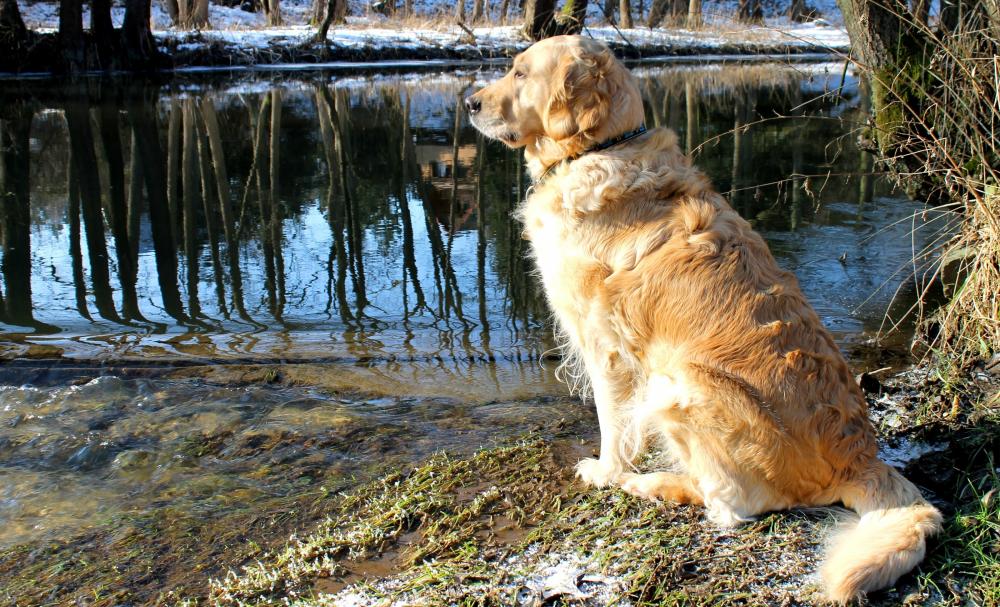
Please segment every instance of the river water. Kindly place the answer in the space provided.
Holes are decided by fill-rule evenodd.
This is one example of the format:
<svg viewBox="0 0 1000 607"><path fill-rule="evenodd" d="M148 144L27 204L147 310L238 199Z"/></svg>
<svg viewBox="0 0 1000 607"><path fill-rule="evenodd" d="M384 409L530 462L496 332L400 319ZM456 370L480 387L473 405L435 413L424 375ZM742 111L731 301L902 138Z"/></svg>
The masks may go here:
<svg viewBox="0 0 1000 607"><path fill-rule="evenodd" d="M351 487L383 469L412 462L440 449L463 451L590 413L552 377L550 322L518 226L510 216L529 184L517 153L479 138L459 109L464 95L501 74L497 70L440 70L371 74L330 71L187 73L162 84L5 82L3 239L0 392L0 548L114 541L126 528L141 536L169 529L186 538L161 547L179 566L205 560L196 570L218 574L226 542L244 542L255 533L234 533L232 525L249 525L266 537L253 513L266 513L273 528L287 531L279 514ZM888 309L896 316L913 301L910 258L923 245L918 207L892 194L854 144L863 115L858 82L837 63L758 63L636 65L650 126L672 127L731 203L764 234L781 265L795 272L824 322L860 366Z"/></svg>

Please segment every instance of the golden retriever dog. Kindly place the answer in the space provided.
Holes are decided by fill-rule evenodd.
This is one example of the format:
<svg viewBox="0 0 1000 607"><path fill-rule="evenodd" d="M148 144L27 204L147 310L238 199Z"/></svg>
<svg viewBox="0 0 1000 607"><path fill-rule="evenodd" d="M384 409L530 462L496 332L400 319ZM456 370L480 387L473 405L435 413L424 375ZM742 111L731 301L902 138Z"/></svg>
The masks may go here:
<svg viewBox="0 0 1000 607"><path fill-rule="evenodd" d="M923 560L926 538L941 530L941 515L904 476L878 459L876 441L864 398L833 340L800 290L794 275L779 268L762 238L734 211L678 147L676 135L668 129L644 130L644 106L633 76L602 43L574 35L544 39L516 57L508 74L465 100L473 125L485 135L524 151L534 185L519 213L566 350L569 376L585 380L596 404L601 434L599 458L580 461L577 476L594 487L617 485L628 493L650 499L704 505L708 519L721 526L734 526L768 511L841 503L859 515L835 534L821 571L828 598L841 603L890 585ZM641 474L632 467L648 438L660 438L671 460L667 469Z"/></svg>

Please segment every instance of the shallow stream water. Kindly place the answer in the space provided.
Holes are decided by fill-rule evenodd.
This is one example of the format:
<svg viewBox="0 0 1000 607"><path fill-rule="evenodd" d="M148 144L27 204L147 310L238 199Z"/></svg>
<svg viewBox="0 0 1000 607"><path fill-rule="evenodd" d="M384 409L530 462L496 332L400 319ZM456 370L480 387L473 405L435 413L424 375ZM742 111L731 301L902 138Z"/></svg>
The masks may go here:
<svg viewBox="0 0 1000 607"><path fill-rule="evenodd" d="M517 153L479 138L459 109L462 97L501 73L491 70L368 74L315 71L183 75L159 87L88 82L71 89L40 81L13 82L4 95L5 198L3 216L0 400L0 547L91 538L127 524L177 519L185 530L203 529L205 543L228 535L210 525L249 511L294 507L297 499L346 490L378 471L411 462L441 448L462 451L590 413L554 380L548 314L512 212L529 184ZM780 264L796 273L804 290L840 343L859 360L888 310L897 315L913 301L910 258L923 245L918 206L892 195L854 144L862 114L858 82L837 63L634 65L646 103L648 125L672 127L731 203L764 234Z"/></svg>

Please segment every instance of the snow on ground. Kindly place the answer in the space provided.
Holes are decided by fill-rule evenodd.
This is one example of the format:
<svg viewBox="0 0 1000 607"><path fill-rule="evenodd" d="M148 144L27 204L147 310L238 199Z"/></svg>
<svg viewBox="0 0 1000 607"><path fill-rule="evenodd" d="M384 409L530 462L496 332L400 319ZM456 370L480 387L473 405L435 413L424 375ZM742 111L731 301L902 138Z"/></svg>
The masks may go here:
<svg viewBox="0 0 1000 607"><path fill-rule="evenodd" d="M701 30L635 28L624 30L600 24L599 2L592 2L591 7L596 11L584 33L610 43L645 48L659 47L708 49L741 46L751 50L755 47L821 47L839 51L847 49L848 41L844 28L832 24L841 22L834 0L808 0L807 4L820 10L825 18L806 24L791 24L779 9L787 3L776 0L764 0L766 23L760 27L734 23L736 0L715 0L704 3L707 27ZM355 50L381 50L386 48L422 50L498 51L507 52L519 50L527 46L518 25L473 28L474 40L462 28L447 24L451 19L439 19L437 25L414 27L395 22L369 10L365 0L351 0L351 15L346 25L332 28L328 40L332 46ZM195 32L171 29L169 17L161 0L157 0L152 7L153 30L161 43L172 42L176 50L192 51L212 42L247 49L260 49L278 46L294 46L307 42L316 30L307 24L311 10L310 0L287 0L281 4L286 27L265 27L262 14L214 4L210 5L210 28ZM58 3L46 1L26 2L22 0L21 8L26 25L40 31L52 31L58 26ZM454 10L454 4L438 0L416 0L415 9L425 17L442 17ZM124 5L118 0L112 10L113 23L120 25L124 16ZM89 24L89 7L84 6L84 21Z"/></svg>

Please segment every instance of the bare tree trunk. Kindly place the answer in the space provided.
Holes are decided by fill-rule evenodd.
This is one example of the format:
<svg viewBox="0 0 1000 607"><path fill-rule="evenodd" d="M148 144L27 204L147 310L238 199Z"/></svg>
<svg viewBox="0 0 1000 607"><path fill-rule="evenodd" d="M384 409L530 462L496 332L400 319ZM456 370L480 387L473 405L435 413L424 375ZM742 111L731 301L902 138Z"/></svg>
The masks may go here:
<svg viewBox="0 0 1000 607"><path fill-rule="evenodd" d="M11 40L17 44L22 43L27 37L27 29L24 23L16 0L0 0L0 40L5 39Z"/></svg>
<svg viewBox="0 0 1000 607"><path fill-rule="evenodd" d="M561 33L566 34L578 34L584 28L588 4L588 0L566 0L562 12Z"/></svg>
<svg viewBox="0 0 1000 607"><path fill-rule="evenodd" d="M208 0L178 0L179 10L179 27L198 29L209 27L209 5Z"/></svg>
<svg viewBox="0 0 1000 607"><path fill-rule="evenodd" d="M510 0L502 0L499 11L498 20L501 25L506 25L508 18L508 13L510 5ZM407 0L408 2L413 0Z"/></svg>
<svg viewBox="0 0 1000 607"><path fill-rule="evenodd" d="M171 24L177 27L180 23L180 10L178 0L164 0L164 2L167 12L171 19Z"/></svg>
<svg viewBox="0 0 1000 607"><path fill-rule="evenodd" d="M60 0L59 19L59 38L62 49L64 66L68 71L81 71L85 65L85 55L82 20L82 11L81 0Z"/></svg>
<svg viewBox="0 0 1000 607"><path fill-rule="evenodd" d="M464 23L466 19L466 0L457 0L456 9L456 20L460 23Z"/></svg>
<svg viewBox="0 0 1000 607"><path fill-rule="evenodd" d="M525 22L525 34L533 40L538 40L550 36L553 30L555 0L526 0L524 12Z"/></svg>
<svg viewBox="0 0 1000 607"><path fill-rule="evenodd" d="M481 21L483 17L485 0L474 0L473 5L473 10L471 19L471 23L475 24ZM464 1L459 3L464 4Z"/></svg>
<svg viewBox="0 0 1000 607"><path fill-rule="evenodd" d="M311 25L318 26L323 23L327 12L328 0L313 0L311 17L310 22Z"/></svg>
<svg viewBox="0 0 1000 607"><path fill-rule="evenodd" d="M627 29L632 28L633 24L632 20L630 0L620 0L620 4L619 8L620 16L619 23L620 27Z"/></svg>
<svg viewBox="0 0 1000 607"><path fill-rule="evenodd" d="M326 14L317 32L316 41L325 43L331 24L340 24L345 22L346 18L347 5L346 0L327 0L327 5Z"/></svg>
<svg viewBox="0 0 1000 607"><path fill-rule="evenodd" d="M159 53L152 34L150 22L151 12L150 0L125 0L125 14L122 29L122 38L127 63L131 68L151 66L159 59Z"/></svg>
<svg viewBox="0 0 1000 607"><path fill-rule="evenodd" d="M98 58L99 68L108 69L112 67L111 63L118 50L115 43L114 28L111 17L111 0L91 0L91 32L93 36Z"/></svg>
<svg viewBox="0 0 1000 607"><path fill-rule="evenodd" d="M703 25L702 10L702 0L689 0L687 26L693 29L699 28Z"/></svg>
<svg viewBox="0 0 1000 607"><path fill-rule="evenodd" d="M616 4L615 0L603 0L602 11L604 18L607 23L614 23L615 18Z"/></svg>
<svg viewBox="0 0 1000 607"><path fill-rule="evenodd" d="M280 4L280 0L262 0L262 4L266 17L266 22L268 26L274 27L282 25L283 21Z"/></svg>
<svg viewBox="0 0 1000 607"><path fill-rule="evenodd" d="M670 2L670 0L653 0L647 22L647 27L652 28L657 27L665 20Z"/></svg>

